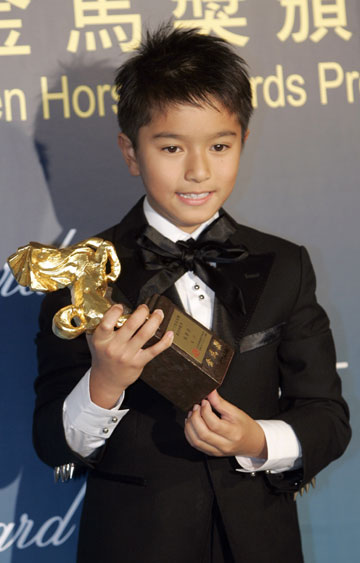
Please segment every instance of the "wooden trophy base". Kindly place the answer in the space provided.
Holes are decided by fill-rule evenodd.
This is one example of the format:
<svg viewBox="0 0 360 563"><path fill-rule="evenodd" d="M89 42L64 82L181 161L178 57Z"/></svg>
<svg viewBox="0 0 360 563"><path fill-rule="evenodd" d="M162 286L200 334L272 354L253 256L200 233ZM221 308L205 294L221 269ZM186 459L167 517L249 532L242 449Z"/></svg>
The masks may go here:
<svg viewBox="0 0 360 563"><path fill-rule="evenodd" d="M149 341L148 345L154 344L169 330L174 331L174 340L171 347L148 363L142 372L141 379L182 410L187 411L202 400L213 390L222 384L234 353L231 347L190 316L177 308L167 297L156 294L147 301L151 313L156 309L162 309L164 313L164 318L154 337Z"/></svg>

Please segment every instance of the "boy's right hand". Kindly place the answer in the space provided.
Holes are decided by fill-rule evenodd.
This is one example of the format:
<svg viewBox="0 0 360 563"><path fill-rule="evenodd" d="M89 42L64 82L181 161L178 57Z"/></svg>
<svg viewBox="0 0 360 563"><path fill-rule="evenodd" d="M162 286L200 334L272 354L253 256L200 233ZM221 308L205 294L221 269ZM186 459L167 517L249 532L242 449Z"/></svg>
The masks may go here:
<svg viewBox="0 0 360 563"><path fill-rule="evenodd" d="M93 402L101 407L109 409L115 405L124 390L138 379L145 365L164 350L171 346L174 334L170 331L165 333L159 342L145 349L142 348L150 338L155 334L164 317L162 310L155 310L146 321L150 309L145 305L140 305L129 318L122 327L115 331L116 322L123 312L122 305L113 305L105 314L101 322L92 335L87 335L88 342L92 357L92 364L90 376L90 395Z"/></svg>

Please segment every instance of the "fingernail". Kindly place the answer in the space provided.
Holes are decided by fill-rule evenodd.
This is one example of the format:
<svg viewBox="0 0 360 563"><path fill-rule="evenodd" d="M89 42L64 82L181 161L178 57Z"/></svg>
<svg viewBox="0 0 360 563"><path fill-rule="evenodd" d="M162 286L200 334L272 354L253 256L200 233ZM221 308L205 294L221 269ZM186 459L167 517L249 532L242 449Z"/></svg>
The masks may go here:
<svg viewBox="0 0 360 563"><path fill-rule="evenodd" d="M193 408L193 411L196 411L200 408L198 404L195 404Z"/></svg>
<svg viewBox="0 0 360 563"><path fill-rule="evenodd" d="M163 310L159 309L155 309L157 310L154 310L153 314L156 314L161 317L162 320L164 318L164 314Z"/></svg>
<svg viewBox="0 0 360 563"><path fill-rule="evenodd" d="M190 419L192 415L192 411L189 411L187 417L187 419Z"/></svg>

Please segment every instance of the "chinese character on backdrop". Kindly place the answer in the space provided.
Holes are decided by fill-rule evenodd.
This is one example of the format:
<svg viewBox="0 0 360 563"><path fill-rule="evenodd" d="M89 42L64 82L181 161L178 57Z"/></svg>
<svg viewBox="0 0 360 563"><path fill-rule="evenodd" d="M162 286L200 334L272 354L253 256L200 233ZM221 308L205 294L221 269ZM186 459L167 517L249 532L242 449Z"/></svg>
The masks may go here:
<svg viewBox="0 0 360 563"><path fill-rule="evenodd" d="M119 45L124 52L132 51L140 44L141 38L141 18L140 14L123 13L130 9L130 0L73 0L74 10L74 25L75 29L71 29L67 50L74 53L78 50L81 38L83 37L87 51L95 51L99 47L104 49L111 48L115 40L115 45Z"/></svg>
<svg viewBox="0 0 360 563"><path fill-rule="evenodd" d="M235 45L244 47L250 38L242 33L242 28L247 26L247 18L237 16L239 9L239 4L246 0L218 0L214 1L208 0L171 0L177 4L173 12L176 19L173 26L178 27L193 28L198 27L202 33L207 34L212 33L223 39Z"/></svg>
<svg viewBox="0 0 360 563"><path fill-rule="evenodd" d="M14 18L14 16L20 16L19 9L26 10L32 0L9 0L7 1L0 1L0 56L7 55L27 55L31 53L31 49L30 45L17 44L20 38L20 30L22 27L22 21L20 17Z"/></svg>
<svg viewBox="0 0 360 563"><path fill-rule="evenodd" d="M318 43L332 28L336 34L347 42L351 37L353 33L346 29L347 23L346 5L344 0L279 0L280 4L286 10L285 15L285 20L282 28L276 35L281 41L285 41L291 36L295 42L304 42L309 36L312 41ZM312 10L313 24L316 30L309 35L310 23L310 7ZM296 31L293 30L297 26Z"/></svg>

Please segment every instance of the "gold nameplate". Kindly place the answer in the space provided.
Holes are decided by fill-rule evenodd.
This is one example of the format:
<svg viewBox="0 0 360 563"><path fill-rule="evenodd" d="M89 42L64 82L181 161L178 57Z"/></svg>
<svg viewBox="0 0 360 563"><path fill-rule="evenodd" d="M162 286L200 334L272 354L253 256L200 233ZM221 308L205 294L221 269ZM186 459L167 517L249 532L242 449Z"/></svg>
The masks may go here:
<svg viewBox="0 0 360 563"><path fill-rule="evenodd" d="M174 332L174 344L189 355L201 365L211 340L211 335L207 330L200 326L187 316L177 309L174 309L166 330Z"/></svg>

